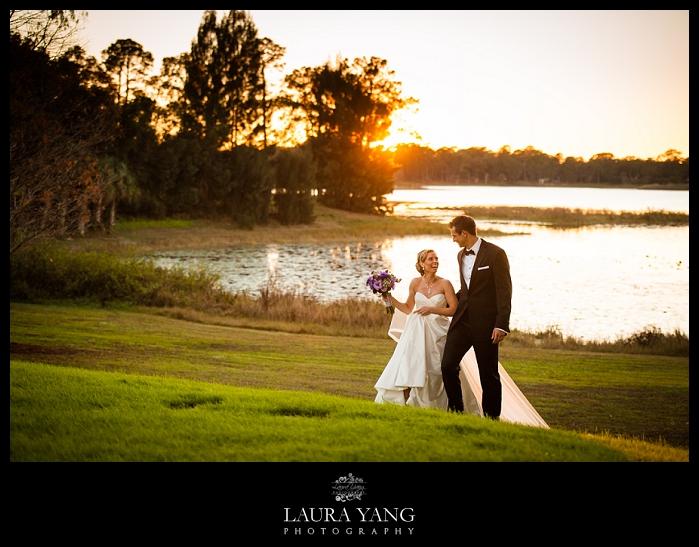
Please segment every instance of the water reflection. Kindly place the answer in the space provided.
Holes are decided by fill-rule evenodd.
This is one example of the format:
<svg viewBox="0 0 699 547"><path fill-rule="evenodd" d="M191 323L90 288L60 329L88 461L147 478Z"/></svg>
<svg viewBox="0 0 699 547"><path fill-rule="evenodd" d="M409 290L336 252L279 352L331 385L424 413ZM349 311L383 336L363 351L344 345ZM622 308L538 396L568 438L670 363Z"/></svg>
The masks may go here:
<svg viewBox="0 0 699 547"><path fill-rule="evenodd" d="M368 243L360 242L353 245L303 244L247 246L213 250L168 252L153 255L157 264L165 266L183 266L187 268L206 267L220 276L223 287L235 292L256 293L271 282L281 289L315 296L323 301L332 301L347 297L368 297L364 281L372 270L388 267L385 252L391 245L391 240Z"/></svg>
<svg viewBox="0 0 699 547"><path fill-rule="evenodd" d="M386 196L387 201L401 203L395 210L396 214L415 216L420 210L438 207L493 206L517 206L551 208L556 207L621 211L644 212L648 210L664 210L670 212L689 212L689 191L661 190L651 190L628 188L597 188L551 187L542 186L536 187L456 186L428 186L423 189L398 189Z"/></svg>
<svg viewBox="0 0 699 547"><path fill-rule="evenodd" d="M556 326L565 334L591 339L614 339L619 335L628 335L652 325L671 333L676 327L689 334L689 227L638 228L634 227L589 228L561 231L538 227L529 227L532 234L487 238L506 249L510 261L513 283L513 305L512 326L528 330L538 330ZM386 256L396 271L411 271L415 253L421 248L432 246L440 257L440 275L455 282L458 278L458 266L455 259L456 247L450 240L402 238L394 241ZM406 287L400 287L395 294L400 297Z"/></svg>
<svg viewBox="0 0 699 547"><path fill-rule="evenodd" d="M512 327L535 331L556 325L564 334L589 339L614 339L619 335L629 335L651 325L670 333L677 328L689 334L689 227L590 227L563 231L528 225L525 234L486 238L506 249L510 260L514 287ZM375 298L365 286L365 280L372 270L387 268L403 279L395 291L397 298L405 298L409 280L417 274L414 265L418 251L429 247L436 251L440 259L440 275L457 284L458 272L455 257L458 249L446 232L444 236L407 237L346 245L303 244L246 246L215 250L179 252L155 255L160 265L206 266L220 275L223 286L231 291L256 293L262 287L272 282L282 289L313 295L328 303L346 297Z"/></svg>

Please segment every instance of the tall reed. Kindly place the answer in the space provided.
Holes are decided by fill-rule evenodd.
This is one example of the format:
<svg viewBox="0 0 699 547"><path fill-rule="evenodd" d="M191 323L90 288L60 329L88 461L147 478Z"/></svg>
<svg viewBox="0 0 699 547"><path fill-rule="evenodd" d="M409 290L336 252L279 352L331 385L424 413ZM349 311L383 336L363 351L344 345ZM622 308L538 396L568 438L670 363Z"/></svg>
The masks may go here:
<svg viewBox="0 0 699 547"><path fill-rule="evenodd" d="M575 208L553 207L549 208L531 207L489 206L469 206L462 209L467 214L481 220L490 219L517 221L538 222L559 228L572 228L595 225L624 225L685 226L689 224L689 214L681 212L670 212L662 210L650 210L643 212L620 212L608 210L595 210Z"/></svg>

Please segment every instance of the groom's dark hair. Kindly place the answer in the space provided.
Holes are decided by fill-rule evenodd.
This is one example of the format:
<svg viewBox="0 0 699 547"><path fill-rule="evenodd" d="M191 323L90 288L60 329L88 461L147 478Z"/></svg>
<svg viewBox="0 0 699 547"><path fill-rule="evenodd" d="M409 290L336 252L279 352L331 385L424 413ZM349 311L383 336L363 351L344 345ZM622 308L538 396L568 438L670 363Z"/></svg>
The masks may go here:
<svg viewBox="0 0 699 547"><path fill-rule="evenodd" d="M472 235L477 236L477 230L475 221L472 217L465 215L460 215L451 220L448 225L449 229L453 228L459 234L465 230L467 232Z"/></svg>

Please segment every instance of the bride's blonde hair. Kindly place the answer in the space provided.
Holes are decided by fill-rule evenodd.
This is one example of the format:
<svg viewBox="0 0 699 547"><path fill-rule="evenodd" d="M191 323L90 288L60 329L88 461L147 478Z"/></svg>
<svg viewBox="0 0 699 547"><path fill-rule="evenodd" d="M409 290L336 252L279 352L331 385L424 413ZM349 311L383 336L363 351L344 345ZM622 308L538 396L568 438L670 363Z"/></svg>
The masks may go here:
<svg viewBox="0 0 699 547"><path fill-rule="evenodd" d="M426 260L427 256L430 252L435 252L431 249L424 249L417 254L417 258L416 267L417 271L419 272L421 276L424 275L425 271L423 266L420 264Z"/></svg>

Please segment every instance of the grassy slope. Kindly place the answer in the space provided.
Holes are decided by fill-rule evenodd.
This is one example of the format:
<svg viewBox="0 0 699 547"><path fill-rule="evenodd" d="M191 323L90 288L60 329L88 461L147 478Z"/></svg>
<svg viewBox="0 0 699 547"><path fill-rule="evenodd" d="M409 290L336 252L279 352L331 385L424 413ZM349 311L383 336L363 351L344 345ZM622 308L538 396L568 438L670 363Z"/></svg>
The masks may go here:
<svg viewBox="0 0 699 547"><path fill-rule="evenodd" d="M11 461L304 461L309 462L372 461L628 461L623 452L570 433L489 422L472 416L456 416L441 412L397 407L326 395L242 388L197 382L79 370L18 361L11 363L11 381L15 412L11 412Z"/></svg>
<svg viewBox="0 0 699 547"><path fill-rule="evenodd" d="M163 310L124 311L63 306L10 305L11 358L70 367L174 378L267 389L263 398L278 397L271 389L329 394L361 403L374 412L372 386L394 348L392 341L281 333L286 328L258 321L213 318L175 312L175 318L157 315ZM688 359L509 348L502 348L502 363L549 424L556 430L573 430L623 452L630 459L640 461L688 461ZM250 231L238 230L223 222L179 221L121 223L115 234L65 242L70 248L104 250L122 255L141 254L171 249L205 248L273 242L340 241L431 233L447 235L444 227L423 221L352 214L318 207L318 220L311 226L280 227L272 225ZM11 444L34 429L34 424L17 421L11 430ZM17 402L27 403L12 390L11 421L19 416ZM479 427L516 427L506 424L481 423ZM643 442L660 438L673 445ZM11 366L11 381L15 381L17 366ZM411 409L387 409L380 412L406 411ZM32 459L27 453L15 459ZM176 317L194 319L201 322L185 321Z"/></svg>
<svg viewBox="0 0 699 547"><path fill-rule="evenodd" d="M333 395L323 405L366 404L359 413L368 413L361 427L377 427L372 387L395 346L391 340L299 335L196 323L140 312L111 309L11 304L11 359L69 367L208 382L213 384L266 389L256 395L274 405L283 405L278 393L303 392ZM503 362L511 375L556 433L566 430L601 434L594 439L620 450L632 460L688 461L688 451L661 444L640 443L629 438L664 438L676 446L688 448L688 360L680 358L594 354L503 348ZM10 411L14 425L11 440L16 459L32 459L35 449L24 442L34 426L18 418L19 408ZM459 445L460 459L507 459L536 460L544 457L537 452L484 452ZM423 448L411 447L418 460L452 460L455 454L448 451L434 455L430 445L438 440L422 433L412 440ZM328 452L326 457L381 461L385 456L376 443L360 453ZM424 431L423 414L410 412L396 415ZM559 451L549 446L547 450L559 461L576 460L581 456ZM215 458L260 459L245 451L233 455L225 450ZM492 426L522 429L508 424L491 424L479 421L478 435ZM447 431L454 426L454 416L442 416ZM310 443L304 435L286 442ZM283 454L285 450L275 445L274 453ZM128 453L117 458L143 457ZM314 459L325 453L318 447ZM155 423L149 430L164 427ZM184 384L181 393L191 389ZM13 382L16 368L11 368ZM321 436L315 442L324 443Z"/></svg>

